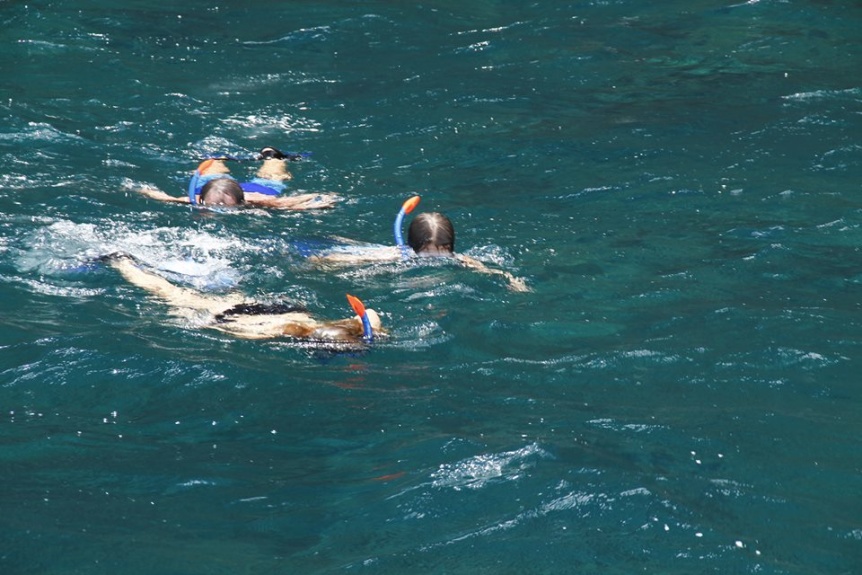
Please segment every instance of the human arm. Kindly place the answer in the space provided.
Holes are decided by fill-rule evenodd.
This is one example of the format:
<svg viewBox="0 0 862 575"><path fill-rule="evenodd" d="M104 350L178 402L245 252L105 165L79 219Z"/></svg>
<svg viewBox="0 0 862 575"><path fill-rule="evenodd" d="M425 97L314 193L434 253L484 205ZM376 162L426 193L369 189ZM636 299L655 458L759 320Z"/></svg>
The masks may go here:
<svg viewBox="0 0 862 575"><path fill-rule="evenodd" d="M188 196L176 197L170 195L158 189L145 186L138 189L138 192L149 198L160 201L176 203L182 203L189 204Z"/></svg>
<svg viewBox="0 0 862 575"><path fill-rule="evenodd" d="M515 276L510 273L503 270L492 269L474 258L460 254L456 254L455 257L462 265L478 272L493 275L499 275L505 278L508 282L508 286L511 291L520 292L526 292L531 291L524 280Z"/></svg>
<svg viewBox="0 0 862 575"><path fill-rule="evenodd" d="M200 163L193 179L194 183L200 176L209 176L228 175L230 171L224 161L220 159L208 159ZM172 196L156 188L145 185L137 189L138 192L147 197L156 200L165 202L189 204L189 196L185 195L178 197Z"/></svg>
<svg viewBox="0 0 862 575"><path fill-rule="evenodd" d="M254 207L260 207L273 209L294 210L323 209L333 208L338 199L338 195L327 193L315 193L295 195L274 196L255 192L245 192L245 203Z"/></svg>
<svg viewBox="0 0 862 575"><path fill-rule="evenodd" d="M130 255L122 254L115 254L105 258L110 266L117 270L130 283L144 290L173 307L178 308L201 310L217 313L228 307L241 303L242 298L237 295L215 296L209 296L196 290L176 286L160 276L141 268Z"/></svg>
<svg viewBox="0 0 862 575"><path fill-rule="evenodd" d="M253 192L246 192L244 196L246 205L250 207L275 209L292 210L326 209L333 208L339 197L334 194L306 194L290 196L274 196ZM165 202L185 204L189 203L188 196L174 197L158 189L144 186L138 189L139 193L151 199Z"/></svg>
<svg viewBox="0 0 862 575"><path fill-rule="evenodd" d="M399 261L402 257L400 249L394 246L366 245L347 245L339 246L311 256L307 260L317 265L350 265L366 263Z"/></svg>

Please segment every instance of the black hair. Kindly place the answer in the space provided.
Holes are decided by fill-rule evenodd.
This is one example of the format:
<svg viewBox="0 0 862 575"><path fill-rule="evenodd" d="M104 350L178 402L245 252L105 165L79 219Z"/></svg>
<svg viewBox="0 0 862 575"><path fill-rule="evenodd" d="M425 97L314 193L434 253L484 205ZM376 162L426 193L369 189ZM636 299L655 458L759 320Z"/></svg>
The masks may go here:
<svg viewBox="0 0 862 575"><path fill-rule="evenodd" d="M455 242L455 233L454 228L449 218L439 212L431 212L418 214L411 222L408 231L408 244L418 254L425 252L433 253L442 251L454 254Z"/></svg>
<svg viewBox="0 0 862 575"><path fill-rule="evenodd" d="M217 323L224 323L230 321L229 317L239 315L273 315L297 312L308 313L308 309L301 305L292 303L276 303L272 304L256 303L245 303L238 304L216 315L215 319Z"/></svg>
<svg viewBox="0 0 862 575"><path fill-rule="evenodd" d="M234 179L227 177L220 177L209 181L202 188L199 201L201 205L215 205L232 206L241 205L245 203L244 193L239 183Z"/></svg>
<svg viewBox="0 0 862 575"><path fill-rule="evenodd" d="M280 150L273 147L264 147L259 153L259 159L263 160L270 159L275 159L280 160L291 159L285 153Z"/></svg>

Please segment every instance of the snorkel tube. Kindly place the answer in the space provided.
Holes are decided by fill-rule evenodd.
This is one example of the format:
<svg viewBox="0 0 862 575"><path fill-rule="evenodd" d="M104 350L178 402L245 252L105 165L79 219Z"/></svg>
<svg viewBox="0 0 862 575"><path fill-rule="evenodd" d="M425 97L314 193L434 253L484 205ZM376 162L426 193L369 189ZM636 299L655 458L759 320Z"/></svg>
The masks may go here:
<svg viewBox="0 0 862 575"><path fill-rule="evenodd" d="M417 195L410 198L404 202L396 217L394 224L394 233L396 245L401 249L403 257L406 259L409 253L403 239L402 230L403 220L406 214L409 214L420 202L421 197Z"/></svg>
<svg viewBox="0 0 862 575"><path fill-rule="evenodd" d="M346 294L347 299L355 313L361 318L363 329L363 339L369 343L373 341L373 332L370 320L363 303L360 299L350 294Z"/></svg>
<svg viewBox="0 0 862 575"><path fill-rule="evenodd" d="M188 190L189 200L190 204L194 205L198 203L196 191L198 182L204 171L206 171L215 160L215 158L211 158L201 162L195 171L190 181Z"/></svg>

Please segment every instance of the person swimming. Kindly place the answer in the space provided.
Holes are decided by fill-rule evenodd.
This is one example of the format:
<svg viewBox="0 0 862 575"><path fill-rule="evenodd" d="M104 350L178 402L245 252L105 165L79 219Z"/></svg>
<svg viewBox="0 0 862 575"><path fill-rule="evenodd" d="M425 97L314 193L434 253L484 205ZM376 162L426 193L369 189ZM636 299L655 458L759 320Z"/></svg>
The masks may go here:
<svg viewBox="0 0 862 575"><path fill-rule="evenodd" d="M357 316L335 321L322 321L317 319L303 306L290 303L263 303L249 300L236 293L221 295L206 294L196 290L177 286L160 276L144 270L130 254L118 253L104 256L102 261L114 268L129 282L161 300L169 306L172 315L190 320L200 321L202 311L204 315L203 327L220 331L241 339L268 339L286 337L317 342L352 343L369 342L376 336L384 333L379 315L372 309L366 309L356 297L348 295L348 299Z"/></svg>
<svg viewBox="0 0 862 575"><path fill-rule="evenodd" d="M455 229L450 219L442 213L436 212L421 213L414 217L408 228L407 244L403 243L400 227L404 215L411 212L419 202L419 196L413 196L404 203L395 221L395 232L396 246L350 245L339 246L309 255L308 260L316 265L352 265L367 262L377 262L396 261L413 257L452 257L462 265L477 272L505 277L510 290L518 292L530 291L524 280L516 277L507 271L490 268L474 258L455 252Z"/></svg>
<svg viewBox="0 0 862 575"><path fill-rule="evenodd" d="M256 177L249 182L238 182L231 174L223 158L210 158L201 162L191 180L188 195L183 197L174 197L160 190L146 186L137 190L147 197L160 201L176 203L190 203L204 206L235 207L245 206L249 207L292 210L325 209L333 207L339 198L335 195L326 193L291 195L280 195L285 188L284 182L293 178L287 167L288 155L273 147L266 147L261 150L258 157L263 163L256 173Z"/></svg>

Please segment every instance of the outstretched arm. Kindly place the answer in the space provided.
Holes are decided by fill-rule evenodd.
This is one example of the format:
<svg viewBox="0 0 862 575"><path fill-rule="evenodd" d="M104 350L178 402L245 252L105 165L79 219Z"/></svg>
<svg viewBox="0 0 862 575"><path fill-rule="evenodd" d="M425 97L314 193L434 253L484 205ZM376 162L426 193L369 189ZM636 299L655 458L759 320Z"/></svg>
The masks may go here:
<svg viewBox="0 0 862 575"><path fill-rule="evenodd" d="M481 262L468 256L456 254L456 259L463 265L478 272L493 275L499 275L505 278L508 282L510 290L517 292L526 292L531 291L524 280L515 276L510 273L503 270L491 269Z"/></svg>
<svg viewBox="0 0 862 575"><path fill-rule="evenodd" d="M167 202L189 204L189 199L187 195L178 197L171 196L161 190L147 186L143 186L137 190L145 196L155 200ZM200 175L229 174L230 171L224 161L219 159L210 159L202 162L198 168Z"/></svg>
<svg viewBox="0 0 862 575"><path fill-rule="evenodd" d="M242 302L242 298L237 295L217 296L209 296L195 290L179 287L169 282L162 277L142 269L135 262L131 256L125 255L116 255L109 258L109 264L120 272L123 277L130 283L146 291L164 301L172 307L208 311L215 314L221 312L226 308Z"/></svg>
<svg viewBox="0 0 862 575"><path fill-rule="evenodd" d="M353 265L366 263L400 261L402 257L400 249L394 246L388 246L368 245L364 246L346 245L341 249L335 248L315 255L309 256L308 261L317 265Z"/></svg>
<svg viewBox="0 0 862 575"><path fill-rule="evenodd" d="M326 209L333 208L339 198L336 194L307 194L288 196L273 196L252 192L245 192L245 203L251 207L292 210ZM138 189L140 193L149 198L159 201L186 204L190 203L187 196L174 197L158 189L144 186Z"/></svg>
<svg viewBox="0 0 862 575"><path fill-rule="evenodd" d="M137 190L142 194L152 199L160 201L178 203L182 203L189 204L188 196L178 197L171 196L164 192L158 189L145 186Z"/></svg>
<svg viewBox="0 0 862 575"><path fill-rule="evenodd" d="M333 208L339 198L334 194L324 193L314 194L316 193L285 196L274 196L253 192L245 192L245 203L251 206L275 209L294 210L325 209Z"/></svg>

